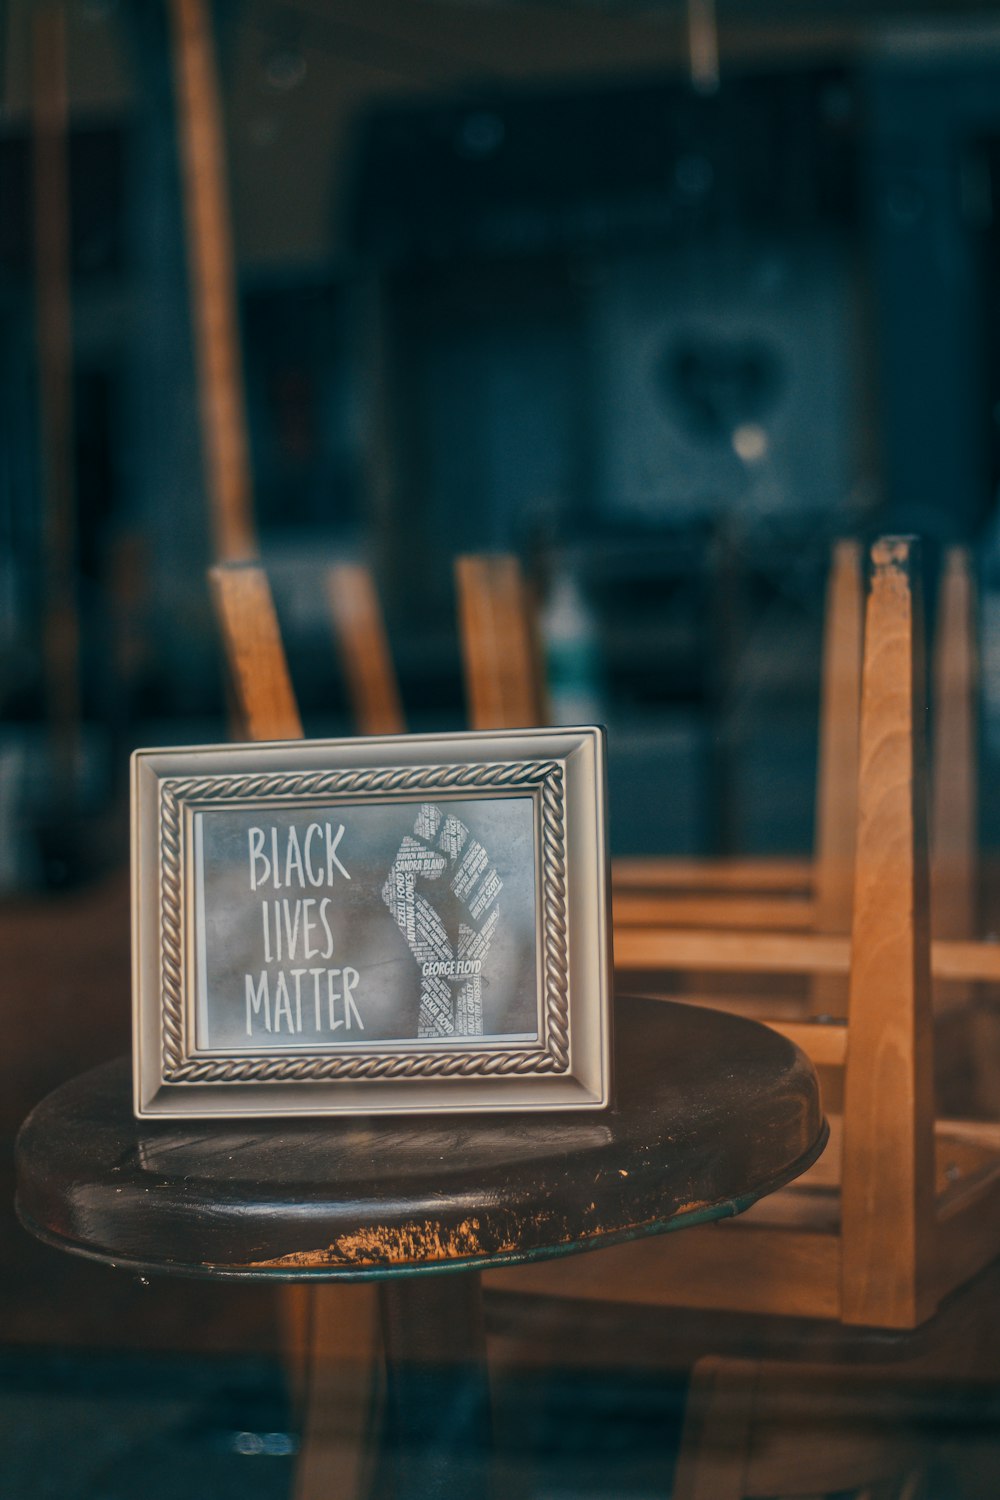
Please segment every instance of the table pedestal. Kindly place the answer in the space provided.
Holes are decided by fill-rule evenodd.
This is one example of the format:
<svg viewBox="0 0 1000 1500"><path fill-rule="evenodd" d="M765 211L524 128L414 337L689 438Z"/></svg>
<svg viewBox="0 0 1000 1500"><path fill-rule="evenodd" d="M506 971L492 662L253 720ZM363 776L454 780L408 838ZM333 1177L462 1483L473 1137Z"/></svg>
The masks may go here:
<svg viewBox="0 0 1000 1500"><path fill-rule="evenodd" d="M424 1275L381 1283L379 1290L386 1363L386 1386L383 1449L375 1490L379 1500L492 1500L492 1427L480 1275L474 1271L460 1274Z"/></svg>
<svg viewBox="0 0 1000 1500"><path fill-rule="evenodd" d="M379 1287L387 1375L384 1443L378 1445L377 1500L490 1500L491 1428L479 1283L479 1269L591 1250L737 1213L810 1166L827 1140L814 1069L786 1038L742 1017L662 1001L620 999L616 1006L617 1105L605 1112L229 1121L135 1120L131 1108L129 1063L125 1058L70 1081L42 1102L23 1125L17 1146L18 1212L25 1226L49 1244L135 1272L317 1283L375 1281ZM351 1311L340 1322L331 1307L324 1340L325 1358L350 1353ZM372 1317L362 1340L365 1362L375 1370L377 1341ZM340 1468L359 1477L367 1467L360 1453Z"/></svg>

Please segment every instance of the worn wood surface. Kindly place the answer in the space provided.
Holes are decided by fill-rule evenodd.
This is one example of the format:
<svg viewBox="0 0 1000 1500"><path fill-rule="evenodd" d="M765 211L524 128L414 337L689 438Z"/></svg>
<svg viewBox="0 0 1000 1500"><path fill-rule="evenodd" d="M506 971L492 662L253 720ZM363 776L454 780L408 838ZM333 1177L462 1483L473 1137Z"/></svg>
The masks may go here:
<svg viewBox="0 0 1000 1500"><path fill-rule="evenodd" d="M370 569L359 564L339 563L329 568L326 578L327 596L336 641L357 732L366 735L400 734L407 731L398 684L392 662L384 619Z"/></svg>
<svg viewBox="0 0 1000 1500"><path fill-rule="evenodd" d="M255 740L299 739L303 732L266 572L256 564L222 564L208 570L213 601L223 637L228 665L248 738Z"/></svg>
<svg viewBox="0 0 1000 1500"><path fill-rule="evenodd" d="M50 1095L29 1117L18 1140L19 1211L29 1228L64 1247L119 1263L206 1275L299 1278L367 1277L443 1265L467 1266L592 1247L733 1211L803 1170L825 1138L813 1070L792 1044L744 1018L654 1001L630 1001L618 1006L619 1100L614 1112L575 1116L506 1115L473 1120L364 1118L343 1121L219 1124L137 1122L131 1115L128 1065L124 1060L93 1071Z"/></svg>
<svg viewBox="0 0 1000 1500"><path fill-rule="evenodd" d="M170 0L183 188L203 449L215 556L221 561L244 560L257 554L250 471L225 160L224 134L213 39L206 0Z"/></svg>

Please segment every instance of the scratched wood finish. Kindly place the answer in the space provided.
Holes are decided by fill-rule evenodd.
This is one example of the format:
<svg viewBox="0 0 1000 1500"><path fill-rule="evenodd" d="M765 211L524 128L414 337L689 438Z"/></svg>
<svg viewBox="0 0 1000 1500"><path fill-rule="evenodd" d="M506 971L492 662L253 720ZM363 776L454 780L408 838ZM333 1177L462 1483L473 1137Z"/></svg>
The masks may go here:
<svg viewBox="0 0 1000 1500"><path fill-rule="evenodd" d="M357 732L366 735L405 734L406 726L398 684L391 657L385 623L373 578L369 569L359 564L339 563L329 569L326 576L327 596L335 637Z"/></svg>
<svg viewBox="0 0 1000 1500"><path fill-rule="evenodd" d="M924 713L924 671L918 547L907 539L888 539L874 546L867 612L859 787L859 811L845 1092L842 1185L842 1303L846 1321L907 1326L927 1316L930 1290L922 1280L934 1224L934 1100Z"/></svg>
<svg viewBox="0 0 1000 1500"><path fill-rule="evenodd" d="M179 129L203 449L215 555L221 562L255 557L258 549L252 509L252 495L226 175L224 139L213 39L205 0L170 0Z"/></svg>
<svg viewBox="0 0 1000 1500"><path fill-rule="evenodd" d="M266 573L256 564L221 564L208 570L211 593L222 635L229 669L248 737L253 740L301 739L303 730L280 635L280 630Z"/></svg>
<svg viewBox="0 0 1000 1500"><path fill-rule="evenodd" d="M135 1120L131 1112L128 1061L122 1060L91 1071L48 1096L25 1121L17 1146L19 1212L27 1227L58 1246L119 1264L221 1277L340 1278L504 1262L589 1248L731 1212L804 1170L826 1138L812 1067L791 1043L749 1020L685 1006L637 1000L619 1002L617 1023L620 1088L616 1110L593 1116L516 1115L437 1120L377 1118L200 1125Z"/></svg>
<svg viewBox="0 0 1000 1500"><path fill-rule="evenodd" d="M469 726L474 729L527 727L544 723L544 713L539 691L538 666L529 598L518 560L509 554L460 555L454 565Z"/></svg>

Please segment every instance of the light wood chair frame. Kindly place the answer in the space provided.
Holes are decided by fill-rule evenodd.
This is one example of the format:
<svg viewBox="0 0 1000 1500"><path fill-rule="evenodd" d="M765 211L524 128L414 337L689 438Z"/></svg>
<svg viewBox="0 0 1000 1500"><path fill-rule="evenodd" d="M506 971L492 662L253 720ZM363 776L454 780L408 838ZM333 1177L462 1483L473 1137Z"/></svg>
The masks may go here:
<svg viewBox="0 0 1000 1500"><path fill-rule="evenodd" d="M835 1319L848 1324L913 1329L1000 1251L1000 1128L979 1122L935 1121L931 976L977 982L1000 980L1000 946L930 938L921 610L913 543L889 538L875 546L866 622L852 936L799 933L711 933L658 928L615 931L618 975L667 968L850 975L849 1013L845 1022L776 1021L776 1027L807 1050L817 1063L842 1073L844 1113L825 1156L797 1186L774 1195L736 1222L564 1263L554 1276L541 1267L525 1268L516 1291ZM488 1283L515 1289L504 1272L492 1272Z"/></svg>

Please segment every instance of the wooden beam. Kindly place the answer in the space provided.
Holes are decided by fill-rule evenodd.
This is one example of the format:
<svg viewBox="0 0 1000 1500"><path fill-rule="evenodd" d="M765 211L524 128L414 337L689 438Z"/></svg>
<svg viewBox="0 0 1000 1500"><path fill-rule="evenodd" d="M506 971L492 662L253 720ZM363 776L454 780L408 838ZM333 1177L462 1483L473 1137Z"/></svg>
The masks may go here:
<svg viewBox="0 0 1000 1500"><path fill-rule="evenodd" d="M621 972L642 972L691 970L755 974L848 974L851 965L851 939L812 933L726 931L615 925L615 968ZM930 945L933 977L1000 983L1000 942L963 942L939 940Z"/></svg>
<svg viewBox="0 0 1000 1500"><path fill-rule="evenodd" d="M618 971L695 970L738 973L847 974L850 962L850 938L807 933L743 932L688 929L619 927L616 923L614 939L615 966Z"/></svg>
<svg viewBox="0 0 1000 1500"><path fill-rule="evenodd" d="M650 892L662 889L689 889L693 891L750 891L756 893L796 894L809 893L814 885L814 866L812 860L793 858L735 858L713 859L645 857L617 858L612 864L612 883L615 890L640 890Z"/></svg>
<svg viewBox="0 0 1000 1500"><path fill-rule="evenodd" d="M176 88L203 449L215 555L218 561L241 561L257 556L258 546L254 522L231 230L228 209L223 122L209 13L204 0L169 0Z"/></svg>
<svg viewBox="0 0 1000 1500"><path fill-rule="evenodd" d="M625 926L670 926L742 929L766 928L776 930L799 931L812 929L816 904L800 897L712 894L682 894L667 891L652 894L625 890L614 895L614 915L616 923Z"/></svg>

